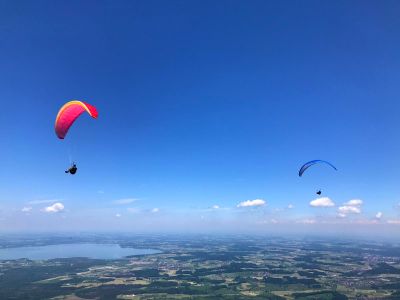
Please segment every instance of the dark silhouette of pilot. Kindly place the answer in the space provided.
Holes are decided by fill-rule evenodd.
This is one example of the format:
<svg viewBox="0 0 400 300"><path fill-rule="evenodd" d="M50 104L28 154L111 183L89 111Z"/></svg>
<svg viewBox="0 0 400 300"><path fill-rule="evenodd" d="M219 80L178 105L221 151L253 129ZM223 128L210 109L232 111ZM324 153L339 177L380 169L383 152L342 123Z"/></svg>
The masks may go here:
<svg viewBox="0 0 400 300"><path fill-rule="evenodd" d="M77 168L75 163L73 163L73 164L69 169L64 172L67 173L71 173L69 174L73 175L77 172Z"/></svg>

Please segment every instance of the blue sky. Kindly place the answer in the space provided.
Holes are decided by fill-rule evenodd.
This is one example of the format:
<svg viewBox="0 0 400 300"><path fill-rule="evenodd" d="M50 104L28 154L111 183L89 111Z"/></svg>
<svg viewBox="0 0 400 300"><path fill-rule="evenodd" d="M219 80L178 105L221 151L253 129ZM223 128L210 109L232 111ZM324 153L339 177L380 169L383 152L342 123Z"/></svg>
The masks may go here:
<svg viewBox="0 0 400 300"><path fill-rule="evenodd" d="M332 229L338 224L389 226L397 233L400 216L399 159L400 65L400 4L396 1L306 1L117 1L0 1L0 98L2 110L0 125L2 171L0 175L0 228L4 230L49 229L109 229L138 231L172 229L212 230L216 228L274 230L305 223L312 227L326 222ZM83 115L62 142L54 135L54 119L59 108L70 99L84 100L96 106L100 113L98 121ZM301 179L296 174L302 163L313 159L326 159L338 166L338 173L322 165L313 168ZM336 205L324 208L310 206L318 187ZM75 177L63 174L71 155L78 165L78 173ZM265 201L263 205L238 208L240 202L257 199ZM44 209L60 202L64 208L57 213ZM349 205L349 200L361 199L363 204Z"/></svg>

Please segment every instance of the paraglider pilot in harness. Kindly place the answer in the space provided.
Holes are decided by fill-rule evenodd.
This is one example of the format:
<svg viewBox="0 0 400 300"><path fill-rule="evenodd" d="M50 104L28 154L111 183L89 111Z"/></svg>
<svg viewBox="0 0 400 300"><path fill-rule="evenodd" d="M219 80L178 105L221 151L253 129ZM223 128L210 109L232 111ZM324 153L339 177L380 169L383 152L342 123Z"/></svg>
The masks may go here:
<svg viewBox="0 0 400 300"><path fill-rule="evenodd" d="M74 162L71 167L67 170L66 169L65 173L71 173L69 174L74 175L76 173L77 169L76 165Z"/></svg>
<svg viewBox="0 0 400 300"><path fill-rule="evenodd" d="M98 117L98 112L96 108L88 103L81 101L77 100L73 100L66 103L62 106L58 112L55 123L55 132L58 138L64 140L69 130L72 125L82 114L82 113L87 112L92 118L97 119ZM77 173L77 167L74 162L71 167L64 172L73 175Z"/></svg>

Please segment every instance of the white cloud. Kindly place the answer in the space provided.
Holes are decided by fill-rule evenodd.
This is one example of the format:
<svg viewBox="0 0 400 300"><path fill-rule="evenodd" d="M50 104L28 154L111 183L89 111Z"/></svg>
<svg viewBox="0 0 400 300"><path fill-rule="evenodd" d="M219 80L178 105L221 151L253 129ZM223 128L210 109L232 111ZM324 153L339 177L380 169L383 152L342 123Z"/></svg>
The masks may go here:
<svg viewBox="0 0 400 300"><path fill-rule="evenodd" d="M154 208L150 211L153 213L157 213L161 210L158 208Z"/></svg>
<svg viewBox="0 0 400 300"><path fill-rule="evenodd" d="M214 209L218 209L221 207L218 205L214 205L210 208Z"/></svg>
<svg viewBox="0 0 400 300"><path fill-rule="evenodd" d="M382 219L380 218L384 215L383 214L382 212L378 212L375 216L377 219Z"/></svg>
<svg viewBox="0 0 400 300"><path fill-rule="evenodd" d="M120 218L122 215L118 213L115 215L115 217Z"/></svg>
<svg viewBox="0 0 400 300"><path fill-rule="evenodd" d="M289 209L293 209L294 207L294 205L292 204L290 204L286 207Z"/></svg>
<svg viewBox="0 0 400 300"><path fill-rule="evenodd" d="M123 205L130 204L140 199L132 198L123 198L125 199L121 199L113 201L113 203L119 205Z"/></svg>
<svg viewBox="0 0 400 300"><path fill-rule="evenodd" d="M354 199L349 201L343 204L346 206L361 206L363 203L363 201L359 199Z"/></svg>
<svg viewBox="0 0 400 300"><path fill-rule="evenodd" d="M388 220L387 223L389 224L393 224L400 225L400 219L395 219L393 220Z"/></svg>
<svg viewBox="0 0 400 300"><path fill-rule="evenodd" d="M361 207L363 203L363 201L359 199L352 199L345 203L341 206L338 208L338 216L343 218L347 216L349 214L360 214L361 212Z"/></svg>
<svg viewBox="0 0 400 300"><path fill-rule="evenodd" d="M58 202L50 206L44 208L43 211L46 212L51 213L55 213L60 212L64 210L64 205L62 203Z"/></svg>
<svg viewBox="0 0 400 300"><path fill-rule="evenodd" d="M239 207L251 207L262 206L266 204L266 201L265 201L261 199L256 199L254 200L248 200L241 202L236 206Z"/></svg>
<svg viewBox="0 0 400 300"><path fill-rule="evenodd" d="M338 208L339 213L343 214L347 214L352 213L357 214L361 213L361 211L360 207L344 205Z"/></svg>
<svg viewBox="0 0 400 300"><path fill-rule="evenodd" d="M20 210L23 212L30 212L32 209L32 207L28 206L26 207L24 207Z"/></svg>
<svg viewBox="0 0 400 300"><path fill-rule="evenodd" d="M335 204L330 198L326 197L321 197L323 198L320 198L313 200L310 202L310 206L315 207L330 207L335 206Z"/></svg>

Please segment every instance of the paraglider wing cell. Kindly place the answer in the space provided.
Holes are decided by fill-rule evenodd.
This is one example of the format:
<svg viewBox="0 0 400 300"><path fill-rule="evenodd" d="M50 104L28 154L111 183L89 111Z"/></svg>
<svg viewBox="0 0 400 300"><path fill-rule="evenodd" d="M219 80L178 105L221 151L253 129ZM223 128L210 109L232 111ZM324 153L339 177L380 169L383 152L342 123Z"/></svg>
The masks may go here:
<svg viewBox="0 0 400 300"><path fill-rule="evenodd" d="M301 177L306 170L310 167L316 164L320 163L324 163L330 166L335 170L337 170L337 168L333 165L330 163L326 161L320 160L314 160L309 162L308 162L301 167L299 171L299 176Z"/></svg>
<svg viewBox="0 0 400 300"><path fill-rule="evenodd" d="M96 118L98 117L98 113L95 107L87 103L80 101L74 100L65 104L59 111L56 118L55 125L55 130L56 134L60 139L64 139L69 129L75 121L82 113L86 111L91 117Z"/></svg>

